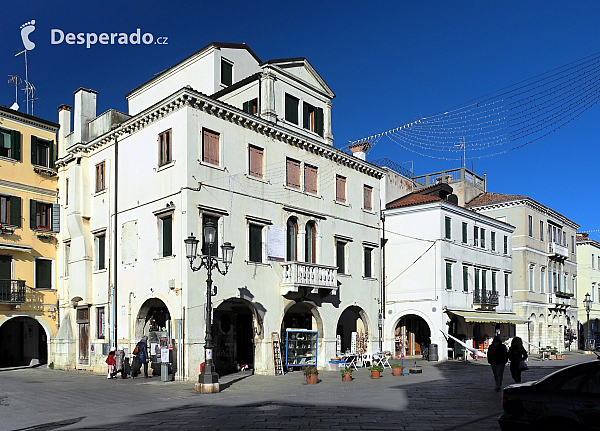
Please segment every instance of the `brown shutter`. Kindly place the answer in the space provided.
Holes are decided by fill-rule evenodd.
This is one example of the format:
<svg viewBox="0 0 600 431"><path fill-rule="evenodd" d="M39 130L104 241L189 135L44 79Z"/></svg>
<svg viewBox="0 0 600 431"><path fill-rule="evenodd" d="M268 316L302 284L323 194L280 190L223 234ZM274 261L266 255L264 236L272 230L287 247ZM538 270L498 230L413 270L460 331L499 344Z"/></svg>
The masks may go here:
<svg viewBox="0 0 600 431"><path fill-rule="evenodd" d="M364 209L368 210L372 210L372 188L368 186L364 186Z"/></svg>
<svg viewBox="0 0 600 431"><path fill-rule="evenodd" d="M202 160L205 162L216 165L219 165L219 134L217 133L205 130L203 132L203 156Z"/></svg>
<svg viewBox="0 0 600 431"><path fill-rule="evenodd" d="M298 189L300 188L300 162L291 159L287 159L286 164L286 186Z"/></svg>
<svg viewBox="0 0 600 431"><path fill-rule="evenodd" d="M263 149L253 146L249 146L249 159L250 175L259 178L263 178Z"/></svg>
<svg viewBox="0 0 600 431"><path fill-rule="evenodd" d="M346 178L343 177L338 175L336 178L336 200L339 202L346 203L346 195L345 191L346 185Z"/></svg>
<svg viewBox="0 0 600 431"><path fill-rule="evenodd" d="M317 168L309 165L305 165L304 173L305 175L305 191L309 193L316 194L317 192Z"/></svg>

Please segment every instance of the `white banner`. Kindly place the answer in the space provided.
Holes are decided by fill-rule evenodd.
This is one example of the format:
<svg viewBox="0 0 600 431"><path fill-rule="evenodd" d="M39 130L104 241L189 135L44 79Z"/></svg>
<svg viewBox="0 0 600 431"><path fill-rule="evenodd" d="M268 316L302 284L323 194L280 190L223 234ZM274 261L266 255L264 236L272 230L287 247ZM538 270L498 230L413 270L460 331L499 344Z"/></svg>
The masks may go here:
<svg viewBox="0 0 600 431"><path fill-rule="evenodd" d="M267 228L267 259L275 261L285 261L285 228L268 225Z"/></svg>

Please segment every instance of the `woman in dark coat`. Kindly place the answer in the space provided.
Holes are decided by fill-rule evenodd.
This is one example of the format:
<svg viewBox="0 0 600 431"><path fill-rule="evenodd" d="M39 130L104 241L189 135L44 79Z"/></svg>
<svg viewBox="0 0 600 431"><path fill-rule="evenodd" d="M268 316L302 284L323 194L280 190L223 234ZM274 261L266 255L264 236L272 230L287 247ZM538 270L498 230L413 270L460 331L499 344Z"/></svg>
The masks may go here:
<svg viewBox="0 0 600 431"><path fill-rule="evenodd" d="M495 391L500 391L502 386L503 375L506 362L508 361L508 352L506 347L499 336L497 334L493 339L492 343L488 349L487 354L488 363L490 364L493 371L496 386L495 387Z"/></svg>
<svg viewBox="0 0 600 431"><path fill-rule="evenodd" d="M148 378L148 364L149 360L147 350L147 336L143 336L137 344L138 349L138 353L134 357L132 369L132 378L135 378L140 373L142 365L144 366L144 376Z"/></svg>
<svg viewBox="0 0 600 431"><path fill-rule="evenodd" d="M519 368L520 362L526 360L528 356L526 351L523 346L522 339L519 337L514 337L508 352L508 356L510 361L510 369L512 377L516 383L521 383L521 371Z"/></svg>

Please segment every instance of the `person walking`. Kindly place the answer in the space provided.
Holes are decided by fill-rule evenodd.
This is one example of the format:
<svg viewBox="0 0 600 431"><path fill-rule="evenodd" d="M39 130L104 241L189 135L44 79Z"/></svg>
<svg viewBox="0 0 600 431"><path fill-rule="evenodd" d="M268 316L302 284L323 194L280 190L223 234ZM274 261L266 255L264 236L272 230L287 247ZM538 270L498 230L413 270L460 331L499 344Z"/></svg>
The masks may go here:
<svg viewBox="0 0 600 431"><path fill-rule="evenodd" d="M495 389L497 392L501 390L504 370L508 359L508 351L498 334L493 339L493 340L487 352L488 363L490 364L493 371L495 382Z"/></svg>
<svg viewBox="0 0 600 431"><path fill-rule="evenodd" d="M508 352L508 356L510 360L510 369L513 380L517 383L521 383L521 374L522 370L520 367L521 362L526 360L528 356L526 351L523 346L522 339L519 337L514 337Z"/></svg>
<svg viewBox="0 0 600 431"><path fill-rule="evenodd" d="M119 347L115 355L115 359L116 363L115 368L115 376L119 373L121 373L121 378L123 379L127 378L127 375L125 371L125 355L124 350L122 346L119 346Z"/></svg>
<svg viewBox="0 0 600 431"><path fill-rule="evenodd" d="M141 339L136 345L136 347L133 352L134 358L131 374L133 378L137 377L140 373L143 364L144 370L144 375L147 379L148 375L148 364L149 360L147 350L147 341L148 337L144 335Z"/></svg>
<svg viewBox="0 0 600 431"><path fill-rule="evenodd" d="M108 372L107 379L112 379L115 377L116 373L115 368L116 362L115 357L115 353L114 351L110 351L108 356L106 360L107 366L108 364Z"/></svg>

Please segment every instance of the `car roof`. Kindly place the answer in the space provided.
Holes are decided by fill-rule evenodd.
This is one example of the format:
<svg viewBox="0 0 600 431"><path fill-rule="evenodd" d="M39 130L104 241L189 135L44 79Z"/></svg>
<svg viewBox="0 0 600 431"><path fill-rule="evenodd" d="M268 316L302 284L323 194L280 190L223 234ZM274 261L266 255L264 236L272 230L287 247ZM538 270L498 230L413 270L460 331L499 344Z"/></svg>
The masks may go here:
<svg viewBox="0 0 600 431"><path fill-rule="evenodd" d="M587 373L600 368L600 360L595 360L587 362L578 364L571 365L556 371L547 375L536 381L536 385L540 385L551 384L567 379L576 374L582 373L583 372Z"/></svg>

